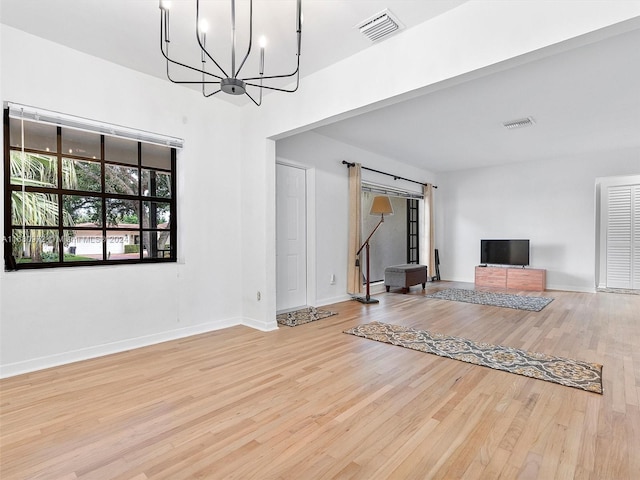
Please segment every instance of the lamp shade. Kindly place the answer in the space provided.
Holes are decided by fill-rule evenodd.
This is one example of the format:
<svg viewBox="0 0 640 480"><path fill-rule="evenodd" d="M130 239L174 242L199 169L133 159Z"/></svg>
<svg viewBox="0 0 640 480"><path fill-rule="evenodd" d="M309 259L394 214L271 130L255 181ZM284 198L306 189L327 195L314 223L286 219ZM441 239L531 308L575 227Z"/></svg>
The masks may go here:
<svg viewBox="0 0 640 480"><path fill-rule="evenodd" d="M373 200L372 206L370 212L371 215L385 215L383 214L392 215L393 213L393 209L390 200L388 196L376 196Z"/></svg>

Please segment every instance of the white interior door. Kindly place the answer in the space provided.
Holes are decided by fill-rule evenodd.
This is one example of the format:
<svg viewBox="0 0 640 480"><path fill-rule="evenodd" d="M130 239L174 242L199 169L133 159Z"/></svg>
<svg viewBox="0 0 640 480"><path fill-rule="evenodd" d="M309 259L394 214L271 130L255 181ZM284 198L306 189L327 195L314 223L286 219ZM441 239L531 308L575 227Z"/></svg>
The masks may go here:
<svg viewBox="0 0 640 480"><path fill-rule="evenodd" d="M285 165L276 164L276 275L277 279L276 292L276 311L288 310L307 305L306 212L306 173L304 169Z"/></svg>

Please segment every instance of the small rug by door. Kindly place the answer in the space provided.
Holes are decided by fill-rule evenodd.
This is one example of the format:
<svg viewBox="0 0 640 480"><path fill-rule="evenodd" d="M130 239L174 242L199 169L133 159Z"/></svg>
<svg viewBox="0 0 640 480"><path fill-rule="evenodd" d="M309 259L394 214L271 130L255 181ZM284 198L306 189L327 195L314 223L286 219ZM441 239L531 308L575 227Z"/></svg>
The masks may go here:
<svg viewBox="0 0 640 480"><path fill-rule="evenodd" d="M278 314L276 318L278 324L292 327L303 324L326 318L337 314L338 313L324 310L320 310L314 307L310 307L286 313Z"/></svg>
<svg viewBox="0 0 640 480"><path fill-rule="evenodd" d="M540 311L553 300L553 298L545 297L527 296L510 294L451 288L439 291L425 296L427 298L440 299L454 301L501 307L532 311Z"/></svg>
<svg viewBox="0 0 640 480"><path fill-rule="evenodd" d="M359 325L343 332L353 335L373 340L491 368L551 382L588 391L602 394L602 365L580 361L486 343L477 343L467 339L439 334L407 327L376 322Z"/></svg>

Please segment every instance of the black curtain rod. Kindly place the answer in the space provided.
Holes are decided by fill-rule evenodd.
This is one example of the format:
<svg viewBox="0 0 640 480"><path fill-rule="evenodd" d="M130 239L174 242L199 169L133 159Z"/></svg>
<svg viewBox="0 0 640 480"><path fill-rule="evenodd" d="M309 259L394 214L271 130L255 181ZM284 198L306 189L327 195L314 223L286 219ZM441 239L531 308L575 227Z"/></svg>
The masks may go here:
<svg viewBox="0 0 640 480"><path fill-rule="evenodd" d="M409 179L385 172L362 166L361 167L362 169L389 176L393 177L395 181L396 180L404 180L410 182L419 184L425 186L428 184L421 182ZM342 162L343 165L347 165L348 168L356 166L354 162L348 162L344 160ZM432 187L437 189L438 187L432 184Z"/></svg>

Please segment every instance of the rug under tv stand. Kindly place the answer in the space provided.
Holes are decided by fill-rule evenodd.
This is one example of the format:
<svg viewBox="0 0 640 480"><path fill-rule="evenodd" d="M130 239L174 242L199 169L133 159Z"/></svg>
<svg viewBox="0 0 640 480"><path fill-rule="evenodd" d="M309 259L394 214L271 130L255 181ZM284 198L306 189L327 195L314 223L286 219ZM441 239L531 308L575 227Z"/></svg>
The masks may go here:
<svg viewBox="0 0 640 480"><path fill-rule="evenodd" d="M486 266L475 266L475 285L479 287L491 287L515 290L542 291L546 290L546 269L541 269L514 267Z"/></svg>

